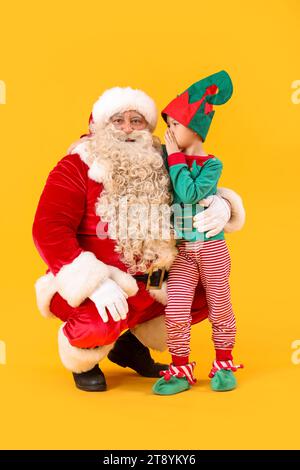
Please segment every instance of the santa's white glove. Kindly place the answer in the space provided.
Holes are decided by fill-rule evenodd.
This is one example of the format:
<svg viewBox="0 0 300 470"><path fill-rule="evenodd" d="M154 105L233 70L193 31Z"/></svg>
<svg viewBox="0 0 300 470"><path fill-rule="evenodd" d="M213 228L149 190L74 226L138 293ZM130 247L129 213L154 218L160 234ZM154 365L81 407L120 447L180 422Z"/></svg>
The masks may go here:
<svg viewBox="0 0 300 470"><path fill-rule="evenodd" d="M222 197L218 195L213 195L199 201L199 204L204 207L209 207L201 212L200 212L194 216L193 227L197 229L200 233L203 232L207 232L206 236L209 237L216 235L222 231L229 220L231 216L231 212L229 204Z"/></svg>
<svg viewBox="0 0 300 470"><path fill-rule="evenodd" d="M104 322L108 322L108 315L106 309L108 310L113 320L117 322L126 318L128 311L128 305L127 301L128 295L120 288L116 282L110 279L106 279L89 297L95 304L100 316Z"/></svg>

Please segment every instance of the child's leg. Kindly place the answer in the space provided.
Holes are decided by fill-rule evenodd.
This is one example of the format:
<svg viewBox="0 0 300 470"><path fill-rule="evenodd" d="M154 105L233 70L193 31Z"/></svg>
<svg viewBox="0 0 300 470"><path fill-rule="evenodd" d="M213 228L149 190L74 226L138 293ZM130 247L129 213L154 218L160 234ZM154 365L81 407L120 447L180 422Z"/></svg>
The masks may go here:
<svg viewBox="0 0 300 470"><path fill-rule="evenodd" d="M231 352L234 346L236 331L236 324L231 302L230 295L229 277L230 273L231 263L229 252L225 240L205 242L200 252L199 269L202 283L206 291L206 295L209 311L209 319L212 324L213 332L212 338L215 346L217 360L232 360Z"/></svg>
<svg viewBox="0 0 300 470"><path fill-rule="evenodd" d="M205 242L199 258L199 267L201 280L205 289L209 312L209 320L211 321L213 330L213 340L216 352L216 357L209 375L211 379L211 388L215 391L228 391L236 388L237 383L233 373L243 365L234 365L232 361L232 351L235 342L236 328L235 318L232 308L230 296L229 278L231 263L228 249L225 240L215 241Z"/></svg>
<svg viewBox="0 0 300 470"><path fill-rule="evenodd" d="M167 371L161 371L163 377L154 384L153 388L153 392L159 395L172 395L189 389L196 381L193 374L195 363L189 363L190 344L191 312L191 308L195 292L199 277L198 266L194 255L196 251L189 256L186 254L183 246L179 245L179 252L173 264L169 273L167 285L168 293L168 302L165 311L165 317L167 332L167 344L172 357L172 363Z"/></svg>
<svg viewBox="0 0 300 470"><path fill-rule="evenodd" d="M196 287L199 279L199 273L197 263L192 251L187 254L181 245L178 254L170 270L167 283L168 301L165 311L165 316L167 332L167 344L172 357L173 364L178 366L186 364L189 362L190 345L191 309Z"/></svg>

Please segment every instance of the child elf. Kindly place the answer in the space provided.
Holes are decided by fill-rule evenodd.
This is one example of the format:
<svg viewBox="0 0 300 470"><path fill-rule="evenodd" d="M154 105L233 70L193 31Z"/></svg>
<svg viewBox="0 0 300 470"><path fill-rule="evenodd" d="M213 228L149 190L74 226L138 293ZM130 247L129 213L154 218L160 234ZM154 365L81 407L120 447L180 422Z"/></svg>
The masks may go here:
<svg viewBox="0 0 300 470"><path fill-rule="evenodd" d="M231 303L229 281L231 262L223 231L208 238L207 232L199 233L192 225L191 220L199 208L198 201L216 193L218 181L222 171L222 162L213 155L205 153L203 147L214 113L213 106L225 104L230 98L233 90L231 79L225 71L221 71L195 83L184 92L171 101L161 113L168 126L165 136L168 166L174 193L173 204L181 209L182 216L175 216L173 220L177 238L178 254L170 270L167 284L168 302L165 313L167 333L167 342L172 361L168 370L161 372L162 377L153 386L154 393L162 395L170 395L187 390L196 382L193 372L196 363L189 360L190 350L191 307L199 278L205 290L208 307L208 316L212 326L212 337L215 349L215 356L209 376L211 380L211 388L216 391L233 390L236 386L236 379L233 373L243 365L233 365L232 351L235 343L236 325Z"/></svg>

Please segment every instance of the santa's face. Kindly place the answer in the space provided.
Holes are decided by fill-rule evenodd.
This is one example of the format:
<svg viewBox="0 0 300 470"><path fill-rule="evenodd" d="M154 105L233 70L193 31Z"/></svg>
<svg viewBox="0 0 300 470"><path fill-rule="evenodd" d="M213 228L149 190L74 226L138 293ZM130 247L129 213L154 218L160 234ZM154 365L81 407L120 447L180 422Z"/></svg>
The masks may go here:
<svg viewBox="0 0 300 470"><path fill-rule="evenodd" d="M130 110L122 113L117 113L110 118L110 122L113 124L116 129L123 132L126 137L124 142L133 142L136 140L130 136L133 131L145 130L148 126L147 122L143 115L134 110Z"/></svg>

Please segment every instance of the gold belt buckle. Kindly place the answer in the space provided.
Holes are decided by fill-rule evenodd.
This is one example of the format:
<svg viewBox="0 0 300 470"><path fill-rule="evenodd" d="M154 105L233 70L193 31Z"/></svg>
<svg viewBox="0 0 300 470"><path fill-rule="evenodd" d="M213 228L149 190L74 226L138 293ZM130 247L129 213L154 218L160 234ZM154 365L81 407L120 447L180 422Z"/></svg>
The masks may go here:
<svg viewBox="0 0 300 470"><path fill-rule="evenodd" d="M153 273L153 268L150 268L148 275L147 283L146 288L147 290L152 289L161 289L162 286L165 273L165 268L161 268L161 274L158 286L151 286L151 277Z"/></svg>

